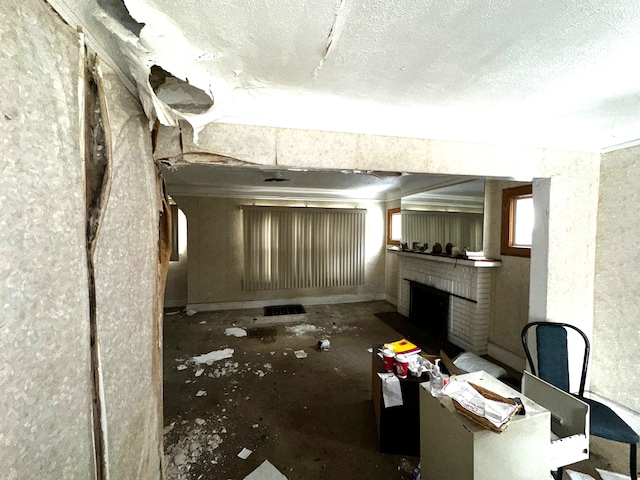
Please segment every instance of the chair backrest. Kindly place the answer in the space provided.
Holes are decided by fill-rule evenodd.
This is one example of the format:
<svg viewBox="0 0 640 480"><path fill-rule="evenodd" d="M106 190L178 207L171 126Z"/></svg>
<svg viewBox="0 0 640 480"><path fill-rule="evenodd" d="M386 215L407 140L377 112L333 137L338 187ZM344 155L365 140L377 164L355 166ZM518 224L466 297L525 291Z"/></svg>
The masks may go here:
<svg viewBox="0 0 640 480"><path fill-rule="evenodd" d="M590 351L590 343L584 332L572 325L564 323L538 321L529 323L523 328L521 335L522 342L532 374L565 391L570 393L569 378L569 352L567 338L567 329L571 329L577 332L582 338L584 342L584 350L579 391L579 395L583 395ZM528 333L531 328L535 328L538 372L533 361L528 343Z"/></svg>

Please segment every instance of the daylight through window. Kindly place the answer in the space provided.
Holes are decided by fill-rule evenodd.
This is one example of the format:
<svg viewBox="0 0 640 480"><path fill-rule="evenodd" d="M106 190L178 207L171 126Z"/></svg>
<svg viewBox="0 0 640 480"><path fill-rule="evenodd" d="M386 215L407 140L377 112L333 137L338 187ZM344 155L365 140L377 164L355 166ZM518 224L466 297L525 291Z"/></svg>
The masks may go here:
<svg viewBox="0 0 640 480"><path fill-rule="evenodd" d="M502 190L503 192L502 211L501 254L515 256L530 257L534 219L534 210L532 192L532 184Z"/></svg>

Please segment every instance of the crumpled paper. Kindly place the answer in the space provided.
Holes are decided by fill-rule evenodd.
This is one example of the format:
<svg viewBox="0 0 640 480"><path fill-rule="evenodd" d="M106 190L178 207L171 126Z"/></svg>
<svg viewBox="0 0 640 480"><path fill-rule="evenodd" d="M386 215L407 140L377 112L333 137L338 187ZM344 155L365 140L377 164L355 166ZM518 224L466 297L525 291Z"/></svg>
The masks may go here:
<svg viewBox="0 0 640 480"><path fill-rule="evenodd" d="M443 394L449 397L467 410L479 416L487 419L497 427L501 427L506 422L517 407L517 405L491 400L484 397L467 382L463 381L448 382L443 389Z"/></svg>

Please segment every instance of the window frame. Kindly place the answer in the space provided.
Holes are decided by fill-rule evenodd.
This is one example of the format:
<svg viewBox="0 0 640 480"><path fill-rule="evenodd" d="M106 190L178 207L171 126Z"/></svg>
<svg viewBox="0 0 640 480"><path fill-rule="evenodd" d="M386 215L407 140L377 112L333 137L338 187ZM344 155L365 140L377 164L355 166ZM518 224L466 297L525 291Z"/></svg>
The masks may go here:
<svg viewBox="0 0 640 480"><path fill-rule="evenodd" d="M400 246L402 240L394 240L391 238L392 234L392 220L393 216L401 213L401 208L393 208L387 210L387 245Z"/></svg>
<svg viewBox="0 0 640 480"><path fill-rule="evenodd" d="M502 194L502 214L501 237L501 255L513 256L530 258L531 254L531 246L515 246L513 242L515 235L515 206L516 200L523 198L532 197L532 184L503 189Z"/></svg>

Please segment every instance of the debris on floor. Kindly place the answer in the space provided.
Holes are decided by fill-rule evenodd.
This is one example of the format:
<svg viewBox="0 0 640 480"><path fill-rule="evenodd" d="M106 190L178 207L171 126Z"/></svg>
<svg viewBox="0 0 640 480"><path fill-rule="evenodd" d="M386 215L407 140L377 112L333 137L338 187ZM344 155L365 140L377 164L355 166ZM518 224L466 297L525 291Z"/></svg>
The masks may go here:
<svg viewBox="0 0 640 480"><path fill-rule="evenodd" d="M187 365L183 364L181 364L176 367L178 371L181 371L187 369Z"/></svg>
<svg viewBox="0 0 640 480"><path fill-rule="evenodd" d="M241 452L237 455L238 457L244 460L248 458L253 452L253 451L244 447Z"/></svg>
<svg viewBox="0 0 640 480"><path fill-rule="evenodd" d="M265 460L259 467L250 474L243 479L245 480L289 480L282 473L267 460Z"/></svg>
<svg viewBox="0 0 640 480"><path fill-rule="evenodd" d="M174 429L175 425L176 422L173 422L169 425L164 427L163 431L163 435L167 435L168 434Z"/></svg>
<svg viewBox="0 0 640 480"><path fill-rule="evenodd" d="M222 350L209 352L209 353L197 356L191 359L197 364L201 364L205 363L210 366L216 361L233 357L234 349L227 348Z"/></svg>
<svg viewBox="0 0 640 480"><path fill-rule="evenodd" d="M192 309L187 309L189 310L185 310L186 315L188 316L192 316L198 313L197 311Z"/></svg>
<svg viewBox="0 0 640 480"><path fill-rule="evenodd" d="M305 358L308 356L306 352L303 350L298 350L294 351L296 358L300 359Z"/></svg>
<svg viewBox="0 0 640 480"><path fill-rule="evenodd" d="M195 376L197 377L199 377L204 373L204 369L199 369L195 372Z"/></svg>
<svg viewBox="0 0 640 480"><path fill-rule="evenodd" d="M286 328L287 333L296 335L298 336L311 334L317 332L318 330L317 326L306 324L300 324L302 325L288 326Z"/></svg>
<svg viewBox="0 0 640 480"><path fill-rule="evenodd" d="M398 467L398 471L411 474L411 480L420 480L421 476L420 475L420 465L416 466L412 465L406 458L402 458Z"/></svg>
<svg viewBox="0 0 640 480"><path fill-rule="evenodd" d="M166 480L184 480L191 479L190 471L193 465L199 462L202 455L213 456L214 452L220 445L223 441L218 433L209 432L204 429L199 427L189 428L180 436L176 442L172 444L168 442L167 436L173 429L166 431L168 427L165 427L165 463L166 467L165 476Z"/></svg>
<svg viewBox="0 0 640 480"><path fill-rule="evenodd" d="M207 394L207 392L203 390L199 390L196 394L196 397L200 397L208 395Z"/></svg>
<svg viewBox="0 0 640 480"><path fill-rule="evenodd" d="M207 376L211 378L219 378L226 375L239 372L239 365L237 362L227 361L224 366L218 367L213 371L208 373Z"/></svg>
<svg viewBox="0 0 640 480"><path fill-rule="evenodd" d="M247 332L245 329L236 327L232 327L230 328L226 328L225 331L225 335L230 336L241 337L245 337L247 336Z"/></svg>

